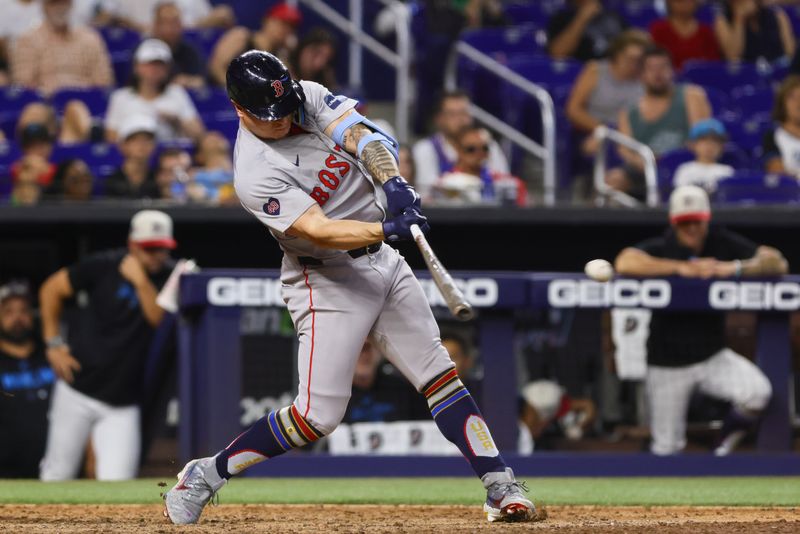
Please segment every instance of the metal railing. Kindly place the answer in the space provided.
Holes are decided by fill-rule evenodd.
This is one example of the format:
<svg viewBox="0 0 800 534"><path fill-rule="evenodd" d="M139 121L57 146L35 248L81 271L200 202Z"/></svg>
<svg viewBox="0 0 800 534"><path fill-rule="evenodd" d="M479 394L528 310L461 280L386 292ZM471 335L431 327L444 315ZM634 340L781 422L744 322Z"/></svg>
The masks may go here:
<svg viewBox="0 0 800 534"><path fill-rule="evenodd" d="M445 73L445 87L449 90L457 89L457 56L462 55L536 99L541 109L543 138L541 144L534 141L526 135L475 104L470 105L474 117L527 152L541 159L543 164L544 205L551 206L555 204L556 196L556 180L555 165L556 151L555 114L553 101L549 93L542 87L528 80L467 43L458 41L453 48Z"/></svg>
<svg viewBox="0 0 800 534"><path fill-rule="evenodd" d="M396 102L394 127L399 141L405 143L409 142L410 122L410 111L412 104L411 80L412 44L410 25L410 14L406 5L397 0L376 0L394 11L393 19L397 42L397 51L395 52L378 41L363 30L363 0L349 0L349 18L345 17L321 0L289 0L289 4L301 4L313 10L331 24L350 37L349 52L348 81L351 86L360 86L363 78L362 46L396 69Z"/></svg>
<svg viewBox="0 0 800 534"><path fill-rule="evenodd" d="M639 201L627 194L612 188L605 183L606 163L606 145L609 140L636 152L642 159L644 163L644 172L646 191L646 204L651 207L658 206L659 202L656 161L654 153L650 147L616 130L600 125L591 133L599 142L595 156L593 178L595 189L604 196L612 198L623 205L633 207L641 205Z"/></svg>

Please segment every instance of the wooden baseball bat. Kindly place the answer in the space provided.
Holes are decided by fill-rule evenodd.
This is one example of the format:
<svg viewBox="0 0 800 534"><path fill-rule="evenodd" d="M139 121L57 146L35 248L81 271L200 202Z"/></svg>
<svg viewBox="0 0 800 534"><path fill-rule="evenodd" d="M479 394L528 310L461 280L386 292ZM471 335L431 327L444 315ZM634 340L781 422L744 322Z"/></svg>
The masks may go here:
<svg viewBox="0 0 800 534"><path fill-rule="evenodd" d="M437 257L422 231L417 224L413 224L410 228L413 237L425 261L435 283L452 314L458 319L462 321L467 321L472 319L475 315L473 307L466 299L462 292L455 284L452 277Z"/></svg>

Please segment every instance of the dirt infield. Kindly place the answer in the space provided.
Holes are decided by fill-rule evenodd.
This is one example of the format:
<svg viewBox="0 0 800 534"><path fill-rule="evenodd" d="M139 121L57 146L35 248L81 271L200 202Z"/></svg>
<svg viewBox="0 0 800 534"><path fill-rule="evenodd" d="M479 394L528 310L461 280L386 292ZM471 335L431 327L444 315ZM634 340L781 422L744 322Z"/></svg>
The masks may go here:
<svg viewBox="0 0 800 534"><path fill-rule="evenodd" d="M626 507L560 506L547 508L548 518L539 523L510 525L486 523L479 507L448 506L304 505L223 505L207 509L200 524L192 527L175 527L165 522L159 505L0 505L0 532L47 533L97 532L146 533L190 532L195 533L249 533L254 532L287 533L351 532L355 533L434 532L438 534L453 532L508 531L531 530L565 533L582 532L610 532L670 534L689 531L700 534L766 532L781 534L800 531L800 508L690 507Z"/></svg>

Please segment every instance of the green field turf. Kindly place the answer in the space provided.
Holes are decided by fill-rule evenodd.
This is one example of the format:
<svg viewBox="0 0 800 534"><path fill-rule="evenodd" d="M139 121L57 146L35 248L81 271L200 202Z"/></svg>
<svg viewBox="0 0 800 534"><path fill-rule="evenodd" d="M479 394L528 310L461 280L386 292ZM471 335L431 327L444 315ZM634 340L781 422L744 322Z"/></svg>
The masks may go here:
<svg viewBox="0 0 800 534"><path fill-rule="evenodd" d="M800 506L800 477L718 478L526 478L536 500L546 504L605 505L762 505ZM221 504L253 503L424 504L478 504L486 496L478 480L467 478L373 478L349 479L243 479L236 479L220 492ZM159 479L143 479L127 482L74 481L59 483L0 480L0 503L142 504L159 502L159 493L166 489L159 486ZM173 484L173 479L164 481Z"/></svg>

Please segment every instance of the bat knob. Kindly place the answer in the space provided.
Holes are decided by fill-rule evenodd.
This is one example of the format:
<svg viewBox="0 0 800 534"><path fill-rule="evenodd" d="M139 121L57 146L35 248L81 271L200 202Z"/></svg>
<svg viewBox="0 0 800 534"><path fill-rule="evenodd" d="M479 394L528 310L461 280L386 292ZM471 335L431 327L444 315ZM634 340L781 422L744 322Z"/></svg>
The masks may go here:
<svg viewBox="0 0 800 534"><path fill-rule="evenodd" d="M474 310L471 305L467 303L457 307L455 311L455 316L461 321L468 321L474 318L475 314Z"/></svg>

